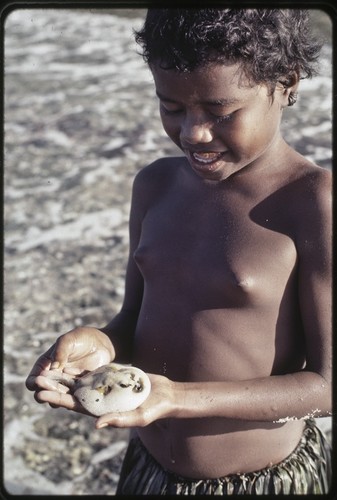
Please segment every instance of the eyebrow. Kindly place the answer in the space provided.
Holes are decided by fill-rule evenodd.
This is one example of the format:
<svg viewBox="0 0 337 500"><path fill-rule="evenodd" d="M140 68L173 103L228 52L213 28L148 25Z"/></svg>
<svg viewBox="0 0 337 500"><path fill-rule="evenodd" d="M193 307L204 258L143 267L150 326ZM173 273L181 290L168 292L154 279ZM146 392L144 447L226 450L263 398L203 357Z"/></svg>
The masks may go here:
<svg viewBox="0 0 337 500"><path fill-rule="evenodd" d="M222 99L218 99L213 101L207 101L203 103L206 104L216 106L222 106L234 104L240 102L239 99L235 98L226 98Z"/></svg>
<svg viewBox="0 0 337 500"><path fill-rule="evenodd" d="M240 99L234 98L222 98L224 99L220 99L205 101L201 101L200 104L208 105L213 106L223 106L235 104L241 101L238 100ZM157 97L162 100L168 102L175 103L179 102L175 100L165 96L160 93L160 92L156 91Z"/></svg>

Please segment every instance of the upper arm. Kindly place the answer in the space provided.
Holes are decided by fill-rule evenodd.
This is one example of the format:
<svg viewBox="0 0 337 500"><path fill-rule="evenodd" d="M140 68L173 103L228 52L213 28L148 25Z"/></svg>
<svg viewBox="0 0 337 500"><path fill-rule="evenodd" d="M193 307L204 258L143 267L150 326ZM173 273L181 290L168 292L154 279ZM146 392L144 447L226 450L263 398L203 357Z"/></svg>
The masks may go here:
<svg viewBox="0 0 337 500"><path fill-rule="evenodd" d="M125 288L125 295L122 309L134 313L138 315L142 301L144 284L142 275L134 259L134 254L140 242L142 229L142 223L147 211L154 202L159 192L159 184L161 176L160 167L163 160L158 160L141 170L136 176L133 184L129 222L129 254L126 273Z"/></svg>
<svg viewBox="0 0 337 500"><path fill-rule="evenodd" d="M141 227L145 209L142 203L141 196L141 184L142 184L139 173L135 178L133 185L129 221L129 253L126 272L125 285L125 291L123 305L122 309L138 314L141 304L143 292L143 279L134 259L134 253L138 246L141 234Z"/></svg>
<svg viewBox="0 0 337 500"><path fill-rule="evenodd" d="M327 380L331 380L332 371L331 367L332 361L332 201L331 174L327 171L319 171L316 175L307 182L301 203L300 217L297 223L297 245L299 260L299 298L303 328L305 333L306 351L306 369L318 373Z"/></svg>

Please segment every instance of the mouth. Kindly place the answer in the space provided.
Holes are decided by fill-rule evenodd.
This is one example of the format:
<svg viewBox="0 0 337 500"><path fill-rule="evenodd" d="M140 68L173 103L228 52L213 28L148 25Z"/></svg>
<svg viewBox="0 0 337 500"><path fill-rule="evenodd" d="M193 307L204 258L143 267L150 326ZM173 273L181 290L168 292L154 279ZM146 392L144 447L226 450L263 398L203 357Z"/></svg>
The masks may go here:
<svg viewBox="0 0 337 500"><path fill-rule="evenodd" d="M185 153L192 167L198 171L207 173L208 172L212 172L216 170L220 165L223 158L227 151L222 152L210 151L198 152L194 152L189 150L185 150Z"/></svg>
<svg viewBox="0 0 337 500"><path fill-rule="evenodd" d="M219 160L223 153L219 152L204 152L202 153L192 152L191 155L194 159L195 160L204 164L209 164Z"/></svg>

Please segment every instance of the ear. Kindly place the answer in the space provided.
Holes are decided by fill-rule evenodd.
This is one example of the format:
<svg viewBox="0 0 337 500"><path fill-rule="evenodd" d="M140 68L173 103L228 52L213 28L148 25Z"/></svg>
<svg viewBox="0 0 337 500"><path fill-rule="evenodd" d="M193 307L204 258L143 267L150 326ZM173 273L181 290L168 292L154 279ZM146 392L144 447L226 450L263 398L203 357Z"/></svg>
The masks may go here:
<svg viewBox="0 0 337 500"><path fill-rule="evenodd" d="M280 79L278 83L282 85L283 89L281 90L282 94L281 100L282 102L282 107L284 108L288 106L291 106L295 104L297 99L297 92L300 78L297 72L293 71L288 75L284 78Z"/></svg>

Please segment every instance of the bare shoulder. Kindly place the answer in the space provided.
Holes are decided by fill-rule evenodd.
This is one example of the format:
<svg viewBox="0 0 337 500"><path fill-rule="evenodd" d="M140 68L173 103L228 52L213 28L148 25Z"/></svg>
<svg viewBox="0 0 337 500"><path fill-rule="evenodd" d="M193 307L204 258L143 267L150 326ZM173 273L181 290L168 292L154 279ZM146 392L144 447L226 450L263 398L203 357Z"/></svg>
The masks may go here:
<svg viewBox="0 0 337 500"><path fill-rule="evenodd" d="M153 206L174 183L179 175L182 167L183 158L179 157L165 157L155 161L141 169L136 175L134 179L132 193L132 215L140 220L144 217L145 213Z"/></svg>
<svg viewBox="0 0 337 500"><path fill-rule="evenodd" d="M155 184L157 188L159 185L166 185L167 182L170 182L180 169L184 157L165 157L158 159L141 169L137 174L135 178L136 183L145 183L150 185Z"/></svg>
<svg viewBox="0 0 337 500"><path fill-rule="evenodd" d="M324 236L328 237L332 229L332 175L330 171L303 159L301 163L295 166L296 172L293 179L289 184L290 188L289 205L296 227L296 231L299 241L306 242L310 239L318 239Z"/></svg>
<svg viewBox="0 0 337 500"><path fill-rule="evenodd" d="M294 189L294 193L297 199L306 210L310 212L314 211L327 210L331 204L332 194L332 175L330 171L324 168L318 166L304 159L301 163L295 167L297 171L295 175Z"/></svg>
<svg viewBox="0 0 337 500"><path fill-rule="evenodd" d="M326 169L305 160L299 167L299 178L304 188L313 194L319 197L326 194L331 193L332 187L332 175L330 171Z"/></svg>
<svg viewBox="0 0 337 500"><path fill-rule="evenodd" d="M329 170L313 163L291 148L284 154L284 159L280 171L280 175L276 181L276 188L282 196L283 208L287 213L289 210L292 216L310 212L311 213L317 210L327 208L331 201L332 189L332 176Z"/></svg>
<svg viewBox="0 0 337 500"><path fill-rule="evenodd" d="M157 160L141 169L136 175L134 181L134 195L141 195L141 192L145 197L154 196L160 193L168 187L176 178L180 170L183 159L180 157L165 157Z"/></svg>

